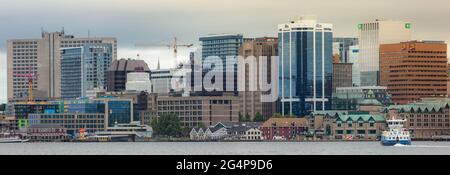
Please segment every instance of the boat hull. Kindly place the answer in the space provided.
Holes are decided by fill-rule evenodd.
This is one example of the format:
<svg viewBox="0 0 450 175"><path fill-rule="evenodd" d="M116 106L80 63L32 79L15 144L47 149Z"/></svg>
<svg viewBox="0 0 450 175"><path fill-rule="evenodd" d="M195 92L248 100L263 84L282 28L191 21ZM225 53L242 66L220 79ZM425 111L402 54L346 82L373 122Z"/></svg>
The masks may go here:
<svg viewBox="0 0 450 175"><path fill-rule="evenodd" d="M384 146L393 146L397 144L407 145L411 145L411 141L409 140L398 140L400 141L392 140L382 140L381 143Z"/></svg>
<svg viewBox="0 0 450 175"><path fill-rule="evenodd" d="M26 142L29 140L0 140L0 143L19 143Z"/></svg>

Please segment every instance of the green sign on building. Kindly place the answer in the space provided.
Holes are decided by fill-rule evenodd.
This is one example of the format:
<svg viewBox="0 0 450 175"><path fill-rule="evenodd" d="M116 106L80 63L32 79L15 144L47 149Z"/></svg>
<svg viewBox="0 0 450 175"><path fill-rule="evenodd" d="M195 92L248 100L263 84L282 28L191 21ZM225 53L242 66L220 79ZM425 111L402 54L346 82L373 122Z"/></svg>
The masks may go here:
<svg viewBox="0 0 450 175"><path fill-rule="evenodd" d="M405 23L405 27L406 29L410 29L411 27L411 23Z"/></svg>
<svg viewBox="0 0 450 175"><path fill-rule="evenodd" d="M358 24L358 29L361 30L363 26L363 24Z"/></svg>
<svg viewBox="0 0 450 175"><path fill-rule="evenodd" d="M20 128L24 128L28 127L28 120L26 119L19 119L18 122L18 127Z"/></svg>

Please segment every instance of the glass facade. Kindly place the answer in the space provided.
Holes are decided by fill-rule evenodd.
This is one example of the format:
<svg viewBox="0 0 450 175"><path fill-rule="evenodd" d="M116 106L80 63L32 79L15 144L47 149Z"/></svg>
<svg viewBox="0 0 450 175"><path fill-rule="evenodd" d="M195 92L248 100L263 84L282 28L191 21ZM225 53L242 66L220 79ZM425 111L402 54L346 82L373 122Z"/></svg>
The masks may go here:
<svg viewBox="0 0 450 175"><path fill-rule="evenodd" d="M239 49L243 42L243 36L239 34L225 34L223 35L215 35L203 37L199 39L202 44L202 60L203 64L207 64L211 63L206 57L213 56L218 56L222 59L223 69L223 91L234 91L237 96L237 59L232 59L228 57L234 57L239 55ZM235 83L233 89L227 89L227 84L231 83ZM233 75L234 80L229 80L225 78L227 74ZM203 70L204 74L210 70L204 67Z"/></svg>
<svg viewBox="0 0 450 175"><path fill-rule="evenodd" d="M350 62L349 58L351 53L350 46L358 45L358 38L348 38L336 37L338 38L333 38L333 43L338 45L336 46L338 50L334 51L336 52L340 55L340 59L341 63L348 63Z"/></svg>
<svg viewBox="0 0 450 175"><path fill-rule="evenodd" d="M106 73L112 61L112 44L86 44L82 47L70 48L65 48L61 49L61 98L77 98L86 96L86 91L98 88L102 89L106 89Z"/></svg>
<svg viewBox="0 0 450 175"><path fill-rule="evenodd" d="M116 122L119 124L124 123L126 124L131 122L132 120L132 103L131 101L113 100L112 100L107 102L108 110L108 127L113 127Z"/></svg>
<svg viewBox="0 0 450 175"><path fill-rule="evenodd" d="M279 55L280 59L279 66L279 82L280 112L285 115L289 115L304 116L313 111L320 110L327 110L331 108L330 102L332 90L332 31L331 27L324 27L320 24L313 24L311 28L288 28L288 30L280 30L278 35L279 39Z"/></svg>
<svg viewBox="0 0 450 175"><path fill-rule="evenodd" d="M83 49L80 47L76 48L69 48L61 50L61 98L75 98L81 96L82 86L82 67L81 69L82 61L82 55Z"/></svg>

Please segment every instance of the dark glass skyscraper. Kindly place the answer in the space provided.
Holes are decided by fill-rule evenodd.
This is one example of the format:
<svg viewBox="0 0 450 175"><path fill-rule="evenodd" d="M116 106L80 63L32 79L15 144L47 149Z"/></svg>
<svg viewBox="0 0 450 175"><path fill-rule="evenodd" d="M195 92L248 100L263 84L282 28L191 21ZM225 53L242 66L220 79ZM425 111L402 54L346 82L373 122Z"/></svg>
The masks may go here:
<svg viewBox="0 0 450 175"><path fill-rule="evenodd" d="M238 56L240 48L243 42L243 36L240 34L221 34L217 35L211 35L198 38L201 42L202 48L202 59L203 65L214 64L208 57L213 56L217 56L222 60L223 68L223 91L234 92L235 95L238 95L237 86L237 59L230 59L230 57ZM204 92L204 94L211 95L222 95L223 92L217 92ZM207 68L203 67L203 74L211 70ZM227 78L226 74L233 75L234 80L230 80L232 77ZM230 83L234 83L233 87ZM228 87L234 88L232 89Z"/></svg>
<svg viewBox="0 0 450 175"><path fill-rule="evenodd" d="M327 110L331 108L330 100L332 93L332 48L333 28L332 24L317 23L316 19L310 19L307 17L303 17L298 20L285 24L278 25L279 49L279 86L280 112L285 115L290 115L303 116L308 114L313 111L322 110Z"/></svg>

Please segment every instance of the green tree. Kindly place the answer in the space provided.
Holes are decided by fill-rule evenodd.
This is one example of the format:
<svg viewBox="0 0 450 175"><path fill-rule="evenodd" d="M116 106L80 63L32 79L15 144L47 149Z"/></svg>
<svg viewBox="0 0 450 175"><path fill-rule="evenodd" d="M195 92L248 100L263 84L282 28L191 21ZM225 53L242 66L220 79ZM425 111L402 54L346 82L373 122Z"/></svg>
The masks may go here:
<svg viewBox="0 0 450 175"><path fill-rule="evenodd" d="M258 112L255 114L254 120L252 121L257 122L263 122L267 119L265 117Z"/></svg>
<svg viewBox="0 0 450 175"><path fill-rule="evenodd" d="M244 122L244 120L243 116L241 112L239 112L238 116L239 114L239 122Z"/></svg>
<svg viewBox="0 0 450 175"><path fill-rule="evenodd" d="M163 114L158 118L156 118L156 117L152 120L151 125L155 134L163 136L167 136L172 137L180 136L182 132L181 122L178 116L178 115L172 113L170 114Z"/></svg>
<svg viewBox="0 0 450 175"><path fill-rule="evenodd" d="M250 122L251 120L250 116L247 112L245 118L245 122Z"/></svg>
<svg viewBox="0 0 450 175"><path fill-rule="evenodd" d="M282 117L284 116L279 113L274 113L272 117L275 118L284 118Z"/></svg>

